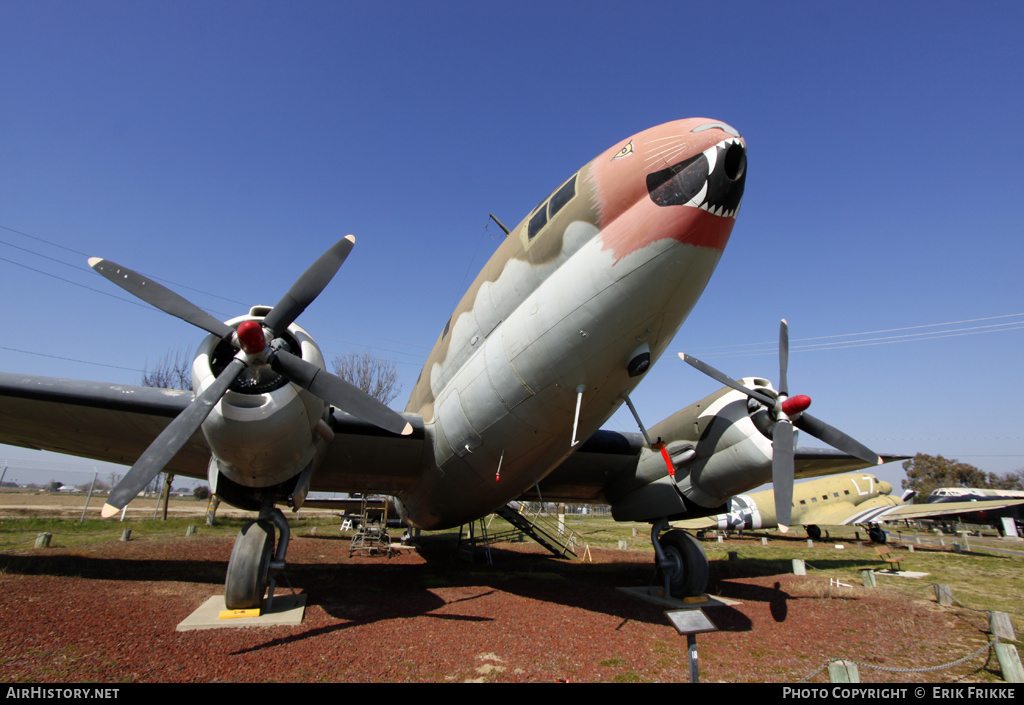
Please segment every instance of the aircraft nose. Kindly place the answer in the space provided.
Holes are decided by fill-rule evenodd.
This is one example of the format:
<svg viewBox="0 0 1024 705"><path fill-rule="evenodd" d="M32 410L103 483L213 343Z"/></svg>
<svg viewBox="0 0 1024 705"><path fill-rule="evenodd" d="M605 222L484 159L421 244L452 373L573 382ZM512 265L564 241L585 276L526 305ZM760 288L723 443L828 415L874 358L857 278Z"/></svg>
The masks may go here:
<svg viewBox="0 0 1024 705"><path fill-rule="evenodd" d="M696 207L717 216L734 218L737 214L744 190L747 163L745 146L740 138L730 137L719 142L700 153L647 176L647 186L650 197L657 205L665 207L680 205Z"/></svg>
<svg viewBox="0 0 1024 705"><path fill-rule="evenodd" d="M726 147L723 163L723 168L726 178L732 181L742 180L745 175L746 165L746 151L742 144L738 142L732 142Z"/></svg>

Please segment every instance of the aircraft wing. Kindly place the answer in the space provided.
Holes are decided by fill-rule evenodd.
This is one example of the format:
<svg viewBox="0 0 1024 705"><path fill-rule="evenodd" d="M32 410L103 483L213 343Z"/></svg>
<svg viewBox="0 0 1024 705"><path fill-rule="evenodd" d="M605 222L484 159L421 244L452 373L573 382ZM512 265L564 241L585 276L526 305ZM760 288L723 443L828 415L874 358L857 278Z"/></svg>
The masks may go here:
<svg viewBox="0 0 1024 705"><path fill-rule="evenodd" d="M971 501L940 503L908 504L895 507L883 514L881 520L885 521L901 519L915 519L964 514L970 514L980 512L997 510L1019 505L1024 505L1024 499L1020 500L1001 500ZM860 523L858 522L848 521L847 523ZM877 521L880 519L873 519L870 521Z"/></svg>
<svg viewBox="0 0 1024 705"><path fill-rule="evenodd" d="M638 471L641 460L652 453L646 446L641 434L601 430L592 436L540 482L540 497L545 501L570 501L596 503L610 503L609 496L615 496L619 490L639 480ZM803 479L850 472L872 467L860 459L836 450L800 447L795 450L796 479ZM881 458L886 462L908 459L909 456L881 454ZM535 487L523 494L522 499L536 501L538 497ZM663 467L659 458L656 465L659 469ZM678 472L686 473L685 465Z"/></svg>
<svg viewBox="0 0 1024 705"><path fill-rule="evenodd" d="M161 431L192 402L193 392L6 373L0 372L0 443L67 454L131 466ZM331 424L336 434L321 469L313 476L311 491L398 492L417 474L424 438L422 419L416 414L404 414L415 430L408 436L396 436L335 409ZM199 429L166 467L170 473L205 479L211 453L203 433Z"/></svg>
<svg viewBox="0 0 1024 705"><path fill-rule="evenodd" d="M0 373L0 443L69 454L108 462L132 465L152 441L193 399L192 392L5 373ZM197 432L168 466L169 471L195 477L205 477L210 454L201 432Z"/></svg>
<svg viewBox="0 0 1024 705"><path fill-rule="evenodd" d="M805 479L857 471L872 467L860 459L837 450L824 448L809 448L801 447L796 449L795 462L795 479ZM887 454L879 454L880 459L885 463L909 459L911 456Z"/></svg>

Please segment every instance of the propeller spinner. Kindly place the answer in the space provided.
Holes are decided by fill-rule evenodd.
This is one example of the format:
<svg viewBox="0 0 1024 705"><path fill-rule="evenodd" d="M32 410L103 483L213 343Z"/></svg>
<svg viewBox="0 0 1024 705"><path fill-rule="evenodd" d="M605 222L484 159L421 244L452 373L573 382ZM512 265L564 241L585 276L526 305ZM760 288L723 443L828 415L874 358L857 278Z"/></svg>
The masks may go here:
<svg viewBox="0 0 1024 705"><path fill-rule="evenodd" d="M794 447L794 428L804 431L839 450L872 465L880 465L883 461L878 455L851 437L805 412L811 403L810 397L803 395L789 396L787 378L789 350L788 323L783 319L780 324L779 347L780 370L778 398L773 398L759 391L746 387L714 368L691 356L680 353L679 357L695 368L725 385L743 393L766 407L772 420L772 476L778 526L783 532L787 531L791 520L793 488L795 474Z"/></svg>
<svg viewBox="0 0 1024 705"><path fill-rule="evenodd" d="M407 436L413 429L402 416L368 394L296 355L275 346L274 342L321 292L333 278L353 247L355 239L350 234L333 245L308 268L261 322L245 321L236 330L215 318L174 292L126 268L104 259L90 258L89 266L126 291L161 310L175 316L231 343L237 352L211 385L196 397L190 405L164 429L112 491L101 512L103 517L113 516L127 505L170 461L199 428L241 372L251 365L268 365L279 374L341 410L393 433Z"/></svg>

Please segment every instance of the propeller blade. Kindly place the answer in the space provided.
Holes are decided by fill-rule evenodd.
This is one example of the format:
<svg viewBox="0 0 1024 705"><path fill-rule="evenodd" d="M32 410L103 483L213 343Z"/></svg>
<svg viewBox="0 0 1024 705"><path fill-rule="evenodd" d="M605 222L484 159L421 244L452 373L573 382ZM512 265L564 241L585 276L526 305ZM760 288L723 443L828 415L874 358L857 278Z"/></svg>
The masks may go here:
<svg viewBox="0 0 1024 705"><path fill-rule="evenodd" d="M271 359L270 364L275 371L334 406L360 419L398 435L409 435L413 430L411 425L400 415L378 400L348 382L289 352L280 349Z"/></svg>
<svg viewBox="0 0 1024 705"><path fill-rule="evenodd" d="M782 532L787 532L790 525L795 471L793 425L787 421L781 420L774 425L772 443L773 450L772 465L772 474L777 524Z"/></svg>
<svg viewBox="0 0 1024 705"><path fill-rule="evenodd" d="M780 370L779 393L782 396L788 396L788 383L787 378L789 354L789 347L788 324L784 318L780 324L779 347Z"/></svg>
<svg viewBox="0 0 1024 705"><path fill-rule="evenodd" d="M228 389L230 385L247 366L242 360L235 358L225 368L213 383L164 429L111 492L100 514L105 518L113 516L134 499L171 460L199 428Z"/></svg>
<svg viewBox="0 0 1024 705"><path fill-rule="evenodd" d="M234 331L231 327L220 321L169 289L127 268L105 259L93 257L88 260L90 267L110 281L140 299L165 312L222 338L230 337Z"/></svg>
<svg viewBox="0 0 1024 705"><path fill-rule="evenodd" d="M793 422L800 430L804 431L837 449L873 465L880 465L883 461L878 455L862 444L851 437L808 413L804 412L797 417Z"/></svg>
<svg viewBox="0 0 1024 705"><path fill-rule="evenodd" d="M745 394L749 397L758 401L770 409L774 408L776 400L752 389L748 389L738 382L730 378L725 374L693 357L679 352L679 357L685 362L707 375L715 379L724 385L732 388Z"/></svg>
<svg viewBox="0 0 1024 705"><path fill-rule="evenodd" d="M351 235L347 235L324 253L303 273L264 319L263 324L277 335L283 332L323 290L334 276L354 246L355 238Z"/></svg>

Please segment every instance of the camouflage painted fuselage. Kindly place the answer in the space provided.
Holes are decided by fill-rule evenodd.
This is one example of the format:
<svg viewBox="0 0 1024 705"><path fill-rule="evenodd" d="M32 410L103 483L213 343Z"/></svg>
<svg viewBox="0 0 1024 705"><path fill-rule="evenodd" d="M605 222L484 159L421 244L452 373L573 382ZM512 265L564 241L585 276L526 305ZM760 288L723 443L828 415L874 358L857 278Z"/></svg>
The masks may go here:
<svg viewBox="0 0 1024 705"><path fill-rule="evenodd" d="M434 346L405 410L422 414L432 456L415 485L398 496L404 518L413 526L428 529L457 525L494 510L536 483L571 453L578 395L582 391L576 439L585 439L606 422L644 375L629 376L627 363L647 351L653 364L665 350L707 285L735 223L745 181L745 142L725 124L699 118L668 123L639 133L604 152L569 178L512 230L459 303Z"/></svg>

